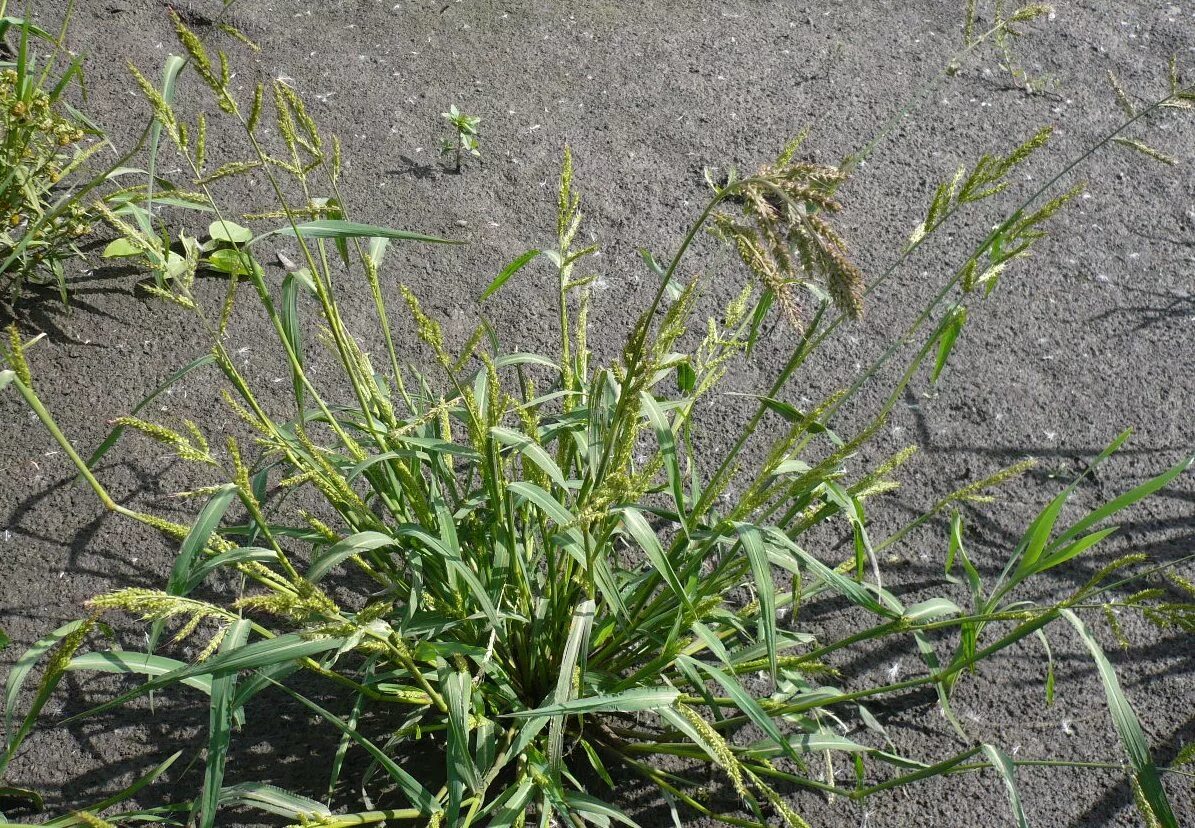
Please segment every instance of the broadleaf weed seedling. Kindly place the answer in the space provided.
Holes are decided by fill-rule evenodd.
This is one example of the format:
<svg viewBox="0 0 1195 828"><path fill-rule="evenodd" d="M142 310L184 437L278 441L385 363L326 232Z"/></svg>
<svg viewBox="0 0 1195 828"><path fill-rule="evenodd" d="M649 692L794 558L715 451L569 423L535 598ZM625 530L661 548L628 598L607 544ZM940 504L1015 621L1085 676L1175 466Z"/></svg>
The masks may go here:
<svg viewBox="0 0 1195 828"><path fill-rule="evenodd" d="M481 119L459 111L456 105L451 105L448 112L442 113L442 117L448 121L453 131L452 137L443 139L440 148L441 157L450 157L454 159L454 170L459 174L462 170L463 157L468 154L480 159L481 155L478 133L478 129Z"/></svg>
<svg viewBox="0 0 1195 828"><path fill-rule="evenodd" d="M478 333L457 353L412 290L402 288L406 317L430 359L426 371L399 362L382 278L387 244L439 244L443 239L353 221L338 185L336 142L311 119L299 93L279 83L248 96L229 88L226 57L210 58L198 38L177 21L193 69L226 117L243 126L248 159L279 199L267 229L241 232L212 197L175 105L149 86L157 118L215 212L212 239L250 262L260 240L285 234L299 246L301 264L276 285L260 265L243 269L291 377L294 409L270 413L224 343L229 302L211 309L192 294L190 276L171 279L162 292L205 327L212 351L174 375L213 371L228 409L255 434L260 456L138 418L118 424L168 447L194 468L205 506L190 527L118 505L91 469L121 434L118 430L85 461L39 399L26 343L14 329L3 352L0 388L19 393L108 509L158 529L180 544L164 589L122 588L92 600L89 619L62 626L37 643L10 677L1 773L27 737L54 687L68 671L117 670L148 678L85 716L182 682L207 697L210 709L203 777L191 798L171 806L199 828L217 825L232 807L260 808L303 827L412 823L427 827L634 823L597 784L615 767L640 776L682 811L735 826L805 825L799 791L858 801L935 776L996 771L1005 781L1014 815L1021 816L1016 768L1069 761L1011 755L971 730L950 709L956 683L986 659L1064 619L1076 628L1097 666L1128 760L1073 763L1125 774L1150 824L1177 826L1158 768L1132 706L1079 613L1136 612L1160 626L1191 630L1195 606L1138 588L1173 569L1125 557L1062 598L1031 602L1024 585L1106 540L1106 521L1183 474L1190 459L1063 526L1072 484L1040 513L1011 551L1003 574L986 582L968 556L962 514L952 516L940 595L908 606L883 584L882 557L932 516L979 500L1026 465L1018 463L944 497L928 512L886 538L872 539L865 509L895 487L907 450L860 474L850 462L925 368L939 375L977 294L989 295L1071 195L1055 193L1066 172L1123 133L1124 124L1011 209L994 230L958 255L958 268L916 318L850 386L802 411L783 400L799 370L921 246L980 201L1012 195L1018 165L1046 149L1048 130L964 168L936 191L920 228L887 268L866 284L834 222L836 191L891 127L837 168L797 160L795 144L755 174L720 181L671 258L648 262L660 282L619 355L600 365L587 346L591 247L576 248L584 211L565 149L554 238L503 267L484 295L546 263L557 308L557 348L547 355L505 351L498 332ZM240 716L267 714L266 692L287 694L342 735L342 746L320 791L288 792L254 780L233 780L227 758ZM728 450L701 457L691 433L694 417L774 305L797 331L791 353ZM878 716L860 705L929 687L960 738L946 758L913 756L883 733L844 734L834 723L854 714L882 732ZM748 284L725 306L703 315L701 281L678 278L695 239L708 229L728 241L744 262ZM173 624L176 640L209 635L191 663L157 652L88 645L103 612L140 616L156 634ZM835 657L875 642L907 646L923 667L842 689ZM349 285L343 265L368 286L386 344L385 365L375 365L340 311L337 294ZM855 434L837 434L832 421L885 364L900 357L907 368ZM842 638L819 640L802 621L801 608L820 595L840 598L857 624ZM289 685L300 669L346 694L350 715L339 716ZM320 328L339 371L309 372L306 316ZM20 715L21 689L40 658L46 662L33 704ZM300 488L321 505L308 512L267 494ZM102 806L103 819L116 825L158 817L164 810L114 813ZM844 535L845 556L814 545L818 527ZM711 770L739 804L726 810L708 795ZM413 746L437 753L443 763L406 762ZM365 770L350 780L347 750L360 751ZM214 574L232 575L245 588L222 592ZM853 784L836 771L839 760L855 764ZM1098 465L1127 439L1126 433L1093 462ZM748 447L759 449L762 463L743 460ZM136 785L160 777L173 758ZM235 503L246 517L225 522ZM1000 26L968 46L992 41Z"/></svg>

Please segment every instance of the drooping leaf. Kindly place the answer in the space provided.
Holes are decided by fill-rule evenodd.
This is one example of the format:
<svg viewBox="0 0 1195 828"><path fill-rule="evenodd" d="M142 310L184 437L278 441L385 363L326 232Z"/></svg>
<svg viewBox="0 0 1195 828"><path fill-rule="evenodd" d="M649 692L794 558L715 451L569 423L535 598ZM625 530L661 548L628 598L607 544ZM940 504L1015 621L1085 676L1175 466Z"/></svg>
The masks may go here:
<svg viewBox="0 0 1195 828"><path fill-rule="evenodd" d="M495 440L501 444L513 448L545 472L554 483L563 489L567 488L567 481L559 467L546 450L529 436L509 428L499 427L493 427L490 431Z"/></svg>
<svg viewBox="0 0 1195 828"><path fill-rule="evenodd" d="M678 599L689 612L694 611L689 596L682 585L655 532L639 510L626 506L621 511L624 527L648 556L649 560Z"/></svg>
<svg viewBox="0 0 1195 828"><path fill-rule="evenodd" d="M1064 609L1060 612L1076 630L1092 656L1104 688L1112 721L1133 767L1133 772L1144 800L1152 814L1143 814L1146 824L1157 824L1164 828L1178 828L1178 823L1164 788L1157 768L1153 761L1148 740L1132 707L1121 687L1115 669L1086 625L1073 610Z"/></svg>
<svg viewBox="0 0 1195 828"><path fill-rule="evenodd" d="M122 237L116 239L108 244L102 252L101 257L106 259L111 258L122 258L139 256L142 252L142 248L127 238Z"/></svg>
<svg viewBox="0 0 1195 828"><path fill-rule="evenodd" d="M449 798L445 818L449 824L456 824L459 816L460 805L466 791L475 791L480 787L479 774L472 756L469 724L472 713L471 696L471 678L467 672L453 671L444 679L444 695L448 708L447 714L448 724L447 737Z"/></svg>
<svg viewBox="0 0 1195 828"><path fill-rule="evenodd" d="M309 239L331 239L344 240L354 238L383 238L401 241L412 241L442 244L460 244L464 242L380 226L333 219L321 219L298 224L294 227L286 226L255 237L251 244L273 235L296 236Z"/></svg>
<svg viewBox="0 0 1195 828"><path fill-rule="evenodd" d="M324 804L264 783L254 782L247 782L224 788L221 792L219 801L220 805L229 807L244 806L298 821L306 818L330 816L330 811Z"/></svg>
<svg viewBox="0 0 1195 828"><path fill-rule="evenodd" d="M247 251L224 248L211 252L203 261L207 268L234 276L250 276L258 265Z"/></svg>
<svg viewBox="0 0 1195 828"><path fill-rule="evenodd" d="M1022 805L1016 782L1015 766L1009 756L995 745L985 743L982 747L992 766L1001 776L1004 782L1012 812L1018 828L1028 828L1028 823Z"/></svg>
<svg viewBox="0 0 1195 828"><path fill-rule="evenodd" d="M307 579L314 583L318 582L330 571L342 561L357 554L393 545L395 540L388 535L373 531L367 531L348 536L318 555L312 563L307 574Z"/></svg>

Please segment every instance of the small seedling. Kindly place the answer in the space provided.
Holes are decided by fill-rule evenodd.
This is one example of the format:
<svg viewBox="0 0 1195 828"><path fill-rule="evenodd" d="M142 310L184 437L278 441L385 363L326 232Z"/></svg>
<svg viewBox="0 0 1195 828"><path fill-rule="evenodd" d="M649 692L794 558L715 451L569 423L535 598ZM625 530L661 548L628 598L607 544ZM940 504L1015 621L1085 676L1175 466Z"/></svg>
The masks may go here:
<svg viewBox="0 0 1195 828"><path fill-rule="evenodd" d="M441 156L455 156L455 172L460 173L462 169L463 156L466 152L476 157L480 157L477 127L481 119L461 112L455 105L451 105L448 112L441 113L443 117L450 122L455 132L454 137L444 139L441 144Z"/></svg>

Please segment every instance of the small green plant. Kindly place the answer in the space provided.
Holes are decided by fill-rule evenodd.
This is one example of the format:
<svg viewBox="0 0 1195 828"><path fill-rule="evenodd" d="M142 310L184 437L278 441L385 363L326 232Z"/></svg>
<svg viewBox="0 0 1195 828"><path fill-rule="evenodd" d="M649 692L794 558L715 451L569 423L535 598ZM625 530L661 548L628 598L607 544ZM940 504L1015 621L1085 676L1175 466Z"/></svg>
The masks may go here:
<svg viewBox="0 0 1195 828"><path fill-rule="evenodd" d="M1028 73L1021 65L1015 54L1014 44L1023 35L1016 25L1046 14L1053 16L1053 8L1045 4L1034 4L1019 8L1009 13L1006 0L993 0L991 12L994 26L1000 30L993 36L993 42L1000 59L1000 70L1007 74L1015 86L1032 95L1053 91L1056 86L1055 80L1047 75L1035 76ZM966 0L964 14L963 33L964 45L970 45L978 41L976 29L979 10L978 0Z"/></svg>
<svg viewBox="0 0 1195 828"><path fill-rule="evenodd" d="M99 134L97 129L62 99L81 68L77 58L56 79L52 75L62 35L56 38L26 20L3 16L5 3L0 1L0 41L14 31L18 38L13 61L0 62L0 265L0 301L12 305L30 284L55 284L64 303L67 297L63 262L80 254L76 243L92 231L93 217L79 200L80 181L71 181L88 159L104 145L97 143L88 148L81 143L86 136ZM39 40L51 45L51 53L40 68L35 65L32 45Z"/></svg>
<svg viewBox="0 0 1195 828"><path fill-rule="evenodd" d="M478 139L478 126L481 119L461 112L455 105L451 105L448 112L442 113L442 117L448 121L453 130L452 137L444 139L441 144L440 153L442 157L452 157L454 161L454 171L461 173L464 155L467 154L480 158L481 154Z"/></svg>
<svg viewBox="0 0 1195 828"><path fill-rule="evenodd" d="M91 159L108 145L100 129L64 99L74 81L82 87L82 58L74 55L65 70L55 77L56 60L62 52L73 9L73 0L68 3L60 32L55 38L27 20L3 16L7 0L0 0L0 41L12 30L20 33L14 61L0 63L0 126L4 130L0 153L0 303L15 317L15 305L31 285L54 284L63 303L68 301L65 264L82 255L78 245L101 223L109 224L120 236L105 252L106 257L140 256L161 281L180 269L183 256L170 250L169 239L153 229L152 208L155 204L203 210L211 208L156 176L153 163L160 125L149 125L137 141L110 164L97 170L90 168ZM126 185L122 179L139 171L126 165L143 147L153 134L149 182ZM52 49L38 71L33 42L45 42ZM99 139L89 145L81 143L88 136Z"/></svg>
<svg viewBox="0 0 1195 828"><path fill-rule="evenodd" d="M942 497L929 512L885 538L874 537L865 510L893 488L912 447L867 470L851 463L920 375L936 381L966 320L1077 191L1055 192L1063 172L1016 201L1000 223L959 256L956 272L885 352L850 386L802 411L782 399L818 347L863 311L863 302L941 229L1021 180L1014 172L1049 141L1047 129L1002 153L982 156L939 186L910 242L866 285L835 223L838 189L876 142L838 167L798 160L796 141L753 175L720 179L676 251L662 262L643 254L656 282L641 316L615 359L599 365L587 342L594 247L576 244L584 219L569 152L564 151L554 234L501 269L482 298L539 270L555 303L557 349L544 355L510 351L484 323L457 348L407 287L400 291L428 369L401 364L381 278L388 244L445 244L444 239L352 221L339 190L336 146L290 87L273 86L273 130L263 127L265 93L239 98L197 37L175 19L192 66L226 116L244 128L251 157L234 169L259 171L279 199L276 224L251 233L232 227L209 192L175 106L151 94L157 117L216 213L220 246L251 262L259 240L287 234L300 249L300 265L274 286L259 266L242 269L288 368L294 408L270 412L224 343L233 291L217 309L190 292L200 249L189 244L181 269L160 291L206 328L212 348L162 387L194 371L215 371L225 404L262 450L248 457L233 437L215 446L190 422L174 427L130 416L85 460L39 399L29 344L11 330L0 382L21 396L108 509L161 531L180 544L164 588L122 588L89 601L90 616L54 630L17 661L6 694L2 774L65 673L100 670L148 679L90 714L172 686L207 697L210 710L202 781L188 800L142 811L109 813L128 791L58 825L174 821L211 828L233 807L260 808L303 827L412 823L432 827L636 824L616 806L614 769L654 784L673 811L738 826L807 826L800 813L802 791L859 801L935 776L994 771L1004 780L1016 822L1026 823L1016 782L1018 767L1071 764L1064 758L1016 756L973 732L951 709L955 685L989 657L1064 620L1076 629L1095 661L1128 760L1072 763L1126 774L1149 824L1178 826L1137 716L1083 615L1134 611L1165 628L1195 631L1195 606L1157 588L1163 577L1187 594L1195 590L1168 566L1146 567L1141 556L1120 558L1063 597L1034 601L1032 583L1108 538L1107 521L1184 473L1189 459L1067 523L1062 516L1078 480L1048 504L1009 551L1003 573L985 579L971 562L961 508L1032 464L1020 463ZM342 736L324 790L298 792L233 777L228 751L247 717L270 714L262 693L290 696ZM130 428L193 465L202 511L189 526L119 505L91 469ZM710 457L694 437L695 417L777 306L795 332L788 362L750 403L752 415L730 447ZM959 740L948 755L914 756L893 742L867 701L932 687ZM908 605L884 585L884 563L913 527L950 513L940 594ZM708 230L734 247L749 278L728 303L704 312L701 281L678 278L696 238ZM837 657L874 644L907 647L924 666L907 676L843 687ZM375 362L338 308L348 267L371 294L385 348ZM855 433L839 433L834 419L896 357L907 367ZM144 651L102 645L97 634L105 613L128 613L147 622ZM822 596L842 601L852 625L841 637L818 638L801 614ZM348 714L336 714L293 687L292 676L302 670L346 696ZM308 371L314 329L339 371ZM836 556L817 541L828 530L844 536L846 552ZM27 708L21 692L42 657L46 664ZM436 752L441 762L405 763L413 746ZM733 795L736 807L709 795L711 777ZM178 754L128 789L135 792L163 774ZM350 781L348 751L360 752L365 769ZM849 716L865 726L849 737L836 726ZM189 640L197 656L185 662L174 649ZM1087 154L1114 141L1125 124L1101 138ZM1047 646L1046 702L1055 686ZM1128 439L1123 434L1095 461L1097 465Z"/></svg>

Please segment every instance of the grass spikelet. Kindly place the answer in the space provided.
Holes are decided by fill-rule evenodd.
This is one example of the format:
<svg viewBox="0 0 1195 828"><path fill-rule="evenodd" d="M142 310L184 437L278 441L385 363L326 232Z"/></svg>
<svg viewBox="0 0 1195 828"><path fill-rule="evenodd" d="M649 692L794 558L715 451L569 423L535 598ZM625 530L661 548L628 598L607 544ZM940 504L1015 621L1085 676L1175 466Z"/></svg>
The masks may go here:
<svg viewBox="0 0 1195 828"><path fill-rule="evenodd" d="M707 744L716 762L727 773L735 790L744 801L750 801L750 795L745 785L743 769L730 746L718 731L713 728L704 718L688 705L677 703L674 708L688 722Z"/></svg>
<svg viewBox="0 0 1195 828"><path fill-rule="evenodd" d="M793 160L796 153L806 140L811 130L811 126L806 126L791 139L786 143L776 160L776 166L781 168L789 165Z"/></svg>
<svg viewBox="0 0 1195 828"><path fill-rule="evenodd" d="M300 580L296 585L297 593L275 591L244 597L233 603L239 609L262 612L286 618L299 623L306 623L318 619L340 619L340 611L336 604L317 586L306 580Z"/></svg>
<svg viewBox="0 0 1195 828"><path fill-rule="evenodd" d="M266 163L285 171L297 179L302 179L304 174L303 167L295 163L267 155L263 157ZM283 211L281 217L287 217L287 212Z"/></svg>
<svg viewBox="0 0 1195 828"><path fill-rule="evenodd" d="M658 333L652 348L652 357L651 368L648 373L660 368L678 340L683 336L694 305L698 297L698 281L696 277L688 281L677 298L668 308L660 324Z"/></svg>
<svg viewBox="0 0 1195 828"><path fill-rule="evenodd" d="M258 82L254 88L254 94L249 115L246 122L246 130L251 137L256 130L259 123L263 105L264 91L262 82Z"/></svg>
<svg viewBox="0 0 1195 828"><path fill-rule="evenodd" d="M715 214L710 226L711 232L733 246L748 269L773 294L797 331L803 327L796 301L792 294L792 284L823 284L836 308L852 319L862 315L863 275L847 257L845 242L824 217L841 209L832 191L846 180L846 174L838 168L790 160L795 150L785 149L776 165L763 166L753 178L730 181L717 191L721 197L740 205L744 221L735 220L725 213Z"/></svg>
<svg viewBox="0 0 1195 828"><path fill-rule="evenodd" d="M262 47L237 28L228 22L222 21L216 25L221 31L240 42L254 52L260 52Z"/></svg>
<svg viewBox="0 0 1195 828"><path fill-rule="evenodd" d="M452 362L445 349L443 331L439 324L425 313L416 295L407 285L401 284L400 291L409 308L416 325L416 330L418 338L431 348L438 363L446 370L451 370Z"/></svg>
<svg viewBox="0 0 1195 828"><path fill-rule="evenodd" d="M1172 570L1165 573L1165 578L1181 591L1192 597L1195 597L1195 584L1178 573Z"/></svg>
<svg viewBox="0 0 1195 828"><path fill-rule="evenodd" d="M1050 219L1067 204L1086 190L1086 183L1080 182L1065 192L1050 200L1040 208L1013 225L1009 234L1011 238L1018 240L1034 239L1042 237L1042 233L1036 229L1039 225Z"/></svg>
<svg viewBox="0 0 1195 828"><path fill-rule="evenodd" d="M1018 147L995 166L995 170L999 172L1000 177L1004 175L1014 167L1022 163L1037 151L1046 145L1052 136L1054 129L1051 125L1043 127L1028 140Z"/></svg>
<svg viewBox="0 0 1195 828"><path fill-rule="evenodd" d="M317 156L322 148L323 143L317 125L314 120L309 114L302 99L295 90L288 86L279 84L278 86L286 103L295 118L306 133L310 141L312 154Z"/></svg>
<svg viewBox="0 0 1195 828"><path fill-rule="evenodd" d="M1121 648L1126 650L1130 647L1130 643L1125 635L1117 617L1114 607L1108 604L1103 604L1102 609L1106 621L1115 639Z"/></svg>
<svg viewBox="0 0 1195 828"><path fill-rule="evenodd" d="M1110 68L1107 72L1107 78L1112 89L1118 105L1127 117L1131 119L1136 117L1136 109L1130 98L1113 71Z"/></svg>
<svg viewBox="0 0 1195 828"><path fill-rule="evenodd" d="M810 828L810 824L800 816L778 792L764 782L754 773L748 770L747 774L754 786L772 806L781 817L788 828Z"/></svg>
<svg viewBox="0 0 1195 828"><path fill-rule="evenodd" d="M113 424L137 430L154 440L172 448L181 459L209 465L217 465L216 461L209 452L206 442L196 443L173 430L161 425L130 416L116 418ZM193 439L197 436L193 433ZM197 435L200 439L203 435Z"/></svg>
<svg viewBox="0 0 1195 828"><path fill-rule="evenodd" d="M11 367L19 380L26 386L32 388L32 383L30 369L24 351L24 347L21 335L14 322L7 327L9 346L7 357Z"/></svg>
<svg viewBox="0 0 1195 828"><path fill-rule="evenodd" d="M191 436L190 441L197 450L204 455L210 455L209 446L208 442L205 436L194 422L188 419L184 419L183 422L184 427Z"/></svg>
<svg viewBox="0 0 1195 828"><path fill-rule="evenodd" d="M195 149L195 165L198 170L202 172L206 161L207 129L207 122L205 114L201 112L197 117Z"/></svg>
<svg viewBox="0 0 1195 828"><path fill-rule="evenodd" d="M439 437L442 440L450 444L453 440L451 423L451 419L448 408L443 397L441 397L437 409ZM446 465L450 471L453 469L453 457L451 453L443 454Z"/></svg>
<svg viewBox="0 0 1195 828"><path fill-rule="evenodd" d="M316 475L316 472L309 470L298 474L282 478L278 483L279 487L284 489L293 488L313 481Z"/></svg>
<svg viewBox="0 0 1195 828"><path fill-rule="evenodd" d="M485 369L488 389L487 398L488 403L487 408L488 417L486 423L489 428L499 425L509 404L509 399L502 389L497 367L492 358L484 349L479 355Z"/></svg>
<svg viewBox="0 0 1195 828"><path fill-rule="evenodd" d="M163 426L131 416L117 418L112 424L135 429L160 442L167 444L172 444L180 442L185 442L185 438L176 432Z"/></svg>
<svg viewBox="0 0 1195 828"><path fill-rule="evenodd" d="M862 499L898 489L901 483L889 479L890 475L901 467L917 453L919 447L915 445L910 445L903 448L891 456L862 480L851 488L851 493Z"/></svg>
<svg viewBox="0 0 1195 828"><path fill-rule="evenodd" d="M966 0L963 29L963 38L964 46L970 46L974 40L976 16L977 12L977 0Z"/></svg>
<svg viewBox="0 0 1195 828"><path fill-rule="evenodd" d="M461 371L469 362L474 355L486 331L485 325L479 323L474 329L462 347L459 355L453 365L453 371Z"/></svg>
<svg viewBox="0 0 1195 828"><path fill-rule="evenodd" d="M1008 22L1012 23L1021 22L1028 22L1044 15L1048 15L1054 11L1053 7L1047 4L1029 4L1014 11L1008 18Z"/></svg>
<svg viewBox="0 0 1195 828"><path fill-rule="evenodd" d="M95 620L89 617L76 629L63 638L55 650L46 667L41 686L45 687L52 681L56 682L65 670L70 661L95 627Z"/></svg>
<svg viewBox="0 0 1195 828"><path fill-rule="evenodd" d="M117 611L140 617L144 621L166 622L181 618L185 621L174 637L173 643L179 643L192 635L204 621L212 621L221 630L238 616L213 604L187 597L172 595L162 591L142 588L125 588L97 596L85 603L89 608L101 612Z"/></svg>
<svg viewBox="0 0 1195 828"><path fill-rule="evenodd" d="M1081 589L1076 592L1076 596L1084 596L1104 582L1108 577L1128 567L1143 563L1149 558L1142 553L1134 553L1119 557L1100 568Z"/></svg>
<svg viewBox="0 0 1195 828"><path fill-rule="evenodd" d="M209 658L216 653L228 633L229 625L225 624L218 627L202 650L198 653L195 660L199 663L205 662Z"/></svg>
<svg viewBox="0 0 1195 828"><path fill-rule="evenodd" d="M243 498L248 502L251 508L261 508L255 495L250 481L249 470L243 459L236 438L230 435L226 440L226 448L234 468L234 482Z"/></svg>
<svg viewBox="0 0 1195 828"><path fill-rule="evenodd" d="M231 392L227 389L221 389L221 397L230 410L240 419L256 431L267 436L272 436L272 432L261 422L257 416L252 413L233 397Z"/></svg>
<svg viewBox="0 0 1195 828"><path fill-rule="evenodd" d="M1144 821L1145 828L1164 828L1163 824L1156 814L1153 808L1145 794L1137 775L1133 774L1130 779L1135 804Z"/></svg>
<svg viewBox="0 0 1195 828"><path fill-rule="evenodd" d="M1008 481L1024 474L1037 466L1038 460L1031 458L1027 458L1002 469L989 476L960 488L948 496L948 500L954 502L960 501L971 502L990 502L991 498L983 493L991 489L996 488Z"/></svg>
<svg viewBox="0 0 1195 828"><path fill-rule="evenodd" d="M864 287L863 275L840 251L835 245L826 250L831 265L826 268L826 275L829 291L834 305L851 319L859 319L863 313L862 295Z"/></svg>
<svg viewBox="0 0 1195 828"><path fill-rule="evenodd" d="M751 228L735 221L726 215L718 215L714 219L710 230L732 245L748 269L766 289L772 292L790 323L797 330L803 329L799 307L778 262L767 252L756 232Z"/></svg>
<svg viewBox="0 0 1195 828"><path fill-rule="evenodd" d="M236 272L229 274L225 295L217 327L218 336L223 337L226 333L232 318L239 286L240 278Z"/></svg>
<svg viewBox="0 0 1195 828"><path fill-rule="evenodd" d="M166 535L176 540L182 540L190 533L190 527L170 521L151 514L141 514L137 516L141 522L156 529Z"/></svg>
<svg viewBox="0 0 1195 828"><path fill-rule="evenodd" d="M1195 763L1195 741L1185 745L1178 753L1172 763L1173 766L1179 767Z"/></svg>
<svg viewBox="0 0 1195 828"><path fill-rule="evenodd" d="M273 96L277 129L292 156L297 155L297 135L294 121L284 93L285 85L278 80L273 85Z"/></svg>
<svg viewBox="0 0 1195 828"><path fill-rule="evenodd" d="M754 293L753 287L749 284L744 286L740 292L725 308L722 315L722 323L725 328L730 329L736 328L745 319L750 307L750 301Z"/></svg>
<svg viewBox="0 0 1195 828"><path fill-rule="evenodd" d="M329 544L335 544L341 540L341 536L325 523L313 515L303 510L300 514L309 528L322 538L323 541Z"/></svg>
<svg viewBox="0 0 1195 828"><path fill-rule="evenodd" d="M94 814L88 811L77 811L72 814L77 821L88 828L117 828L114 824L105 820Z"/></svg>
<svg viewBox="0 0 1195 828"><path fill-rule="evenodd" d="M571 149L567 144L564 149L558 196L557 238L562 241L562 249L566 249L568 244L564 243L568 229L574 222L579 206L579 195L572 193L573 165Z"/></svg>
<svg viewBox="0 0 1195 828"><path fill-rule="evenodd" d="M195 180L195 186L201 186L213 183L224 178L243 174L260 168L262 163L255 161L240 161L227 163L203 177Z"/></svg>
<svg viewBox="0 0 1195 828"><path fill-rule="evenodd" d="M1152 147L1144 142L1137 139L1122 136L1118 136L1112 139L1116 143L1128 147L1145 156L1169 166L1177 165L1177 159Z"/></svg>
<svg viewBox="0 0 1195 828"><path fill-rule="evenodd" d="M912 235L909 244L910 248L920 241L929 233L936 229L945 218L949 209L955 201L959 187L966 173L966 166L960 166L951 180L940 184L936 190L925 220Z"/></svg>
<svg viewBox="0 0 1195 828"><path fill-rule="evenodd" d="M145 97L149 102L157 119L175 144L181 151L185 146L185 142L180 131L179 123L171 106L167 103L162 95L139 70L135 64L130 61L126 64Z"/></svg>
<svg viewBox="0 0 1195 828"><path fill-rule="evenodd" d="M215 78L213 65L200 39L183 22L180 16L171 8L171 18L174 24L178 40L190 56L195 69L214 91L219 92Z"/></svg>

